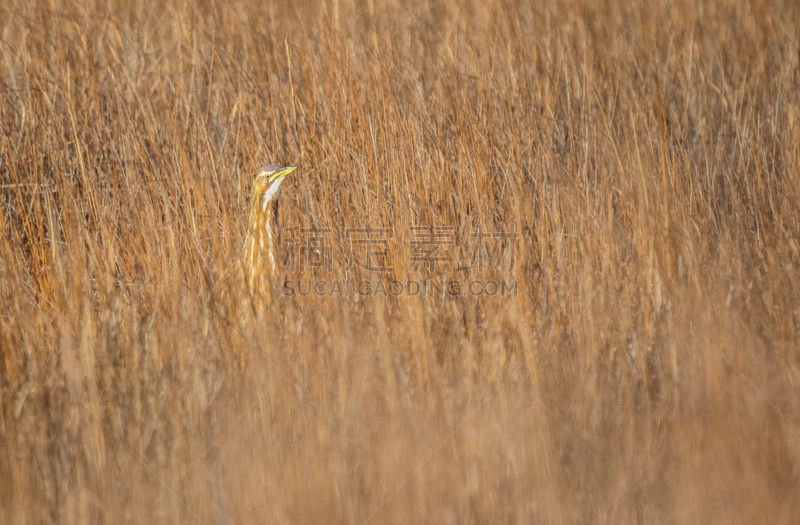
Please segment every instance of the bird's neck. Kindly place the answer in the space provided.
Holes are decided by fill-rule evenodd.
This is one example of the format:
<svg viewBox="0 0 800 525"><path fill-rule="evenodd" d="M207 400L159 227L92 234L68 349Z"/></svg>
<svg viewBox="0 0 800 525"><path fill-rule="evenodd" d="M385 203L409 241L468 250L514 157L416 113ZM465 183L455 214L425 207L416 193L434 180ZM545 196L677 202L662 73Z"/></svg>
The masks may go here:
<svg viewBox="0 0 800 525"><path fill-rule="evenodd" d="M250 268L251 278L271 278L275 276L277 271L277 248L280 244L280 230L278 220L278 201L263 203L254 200L250 215L250 229L246 239L242 256L245 264Z"/></svg>

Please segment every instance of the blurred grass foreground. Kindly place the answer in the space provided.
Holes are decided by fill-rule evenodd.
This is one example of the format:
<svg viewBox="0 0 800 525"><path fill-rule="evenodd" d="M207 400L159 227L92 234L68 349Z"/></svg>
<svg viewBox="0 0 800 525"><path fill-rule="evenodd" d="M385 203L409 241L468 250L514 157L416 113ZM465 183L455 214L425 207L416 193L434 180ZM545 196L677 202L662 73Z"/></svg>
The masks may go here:
<svg viewBox="0 0 800 525"><path fill-rule="evenodd" d="M800 523L800 462L800 4L788 1L462 1L191 2L6 0L0 7L0 523ZM240 254L253 175L266 163L300 166L282 190L284 288L266 312L258 316L247 292L228 277ZM432 283L433 292L411 293L411 283Z"/></svg>

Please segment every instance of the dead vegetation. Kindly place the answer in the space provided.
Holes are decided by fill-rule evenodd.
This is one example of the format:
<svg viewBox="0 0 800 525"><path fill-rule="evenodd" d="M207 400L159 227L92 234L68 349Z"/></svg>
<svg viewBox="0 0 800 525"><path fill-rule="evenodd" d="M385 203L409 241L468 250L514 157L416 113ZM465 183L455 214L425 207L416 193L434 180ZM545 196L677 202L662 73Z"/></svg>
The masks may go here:
<svg viewBox="0 0 800 525"><path fill-rule="evenodd" d="M9 1L0 6L0 518L5 523L796 523L800 518L799 364L800 162L798 7L794 2L683 1L619 2L560 1L538 8L515 2L193 2L165 7L150 1ZM518 294L509 296L283 296L262 320L252 315L235 286L222 304L209 291L233 265L245 232L245 210L253 173L267 161L301 166L283 190L283 224L328 229L333 269L316 268L303 275L329 279L376 278L364 269L348 268L347 228L391 228L384 282L441 276L444 268L413 268L412 226L453 227L453 259L467 259L475 229L519 234L509 264L483 270L472 265L450 269L460 279L516 280Z"/></svg>

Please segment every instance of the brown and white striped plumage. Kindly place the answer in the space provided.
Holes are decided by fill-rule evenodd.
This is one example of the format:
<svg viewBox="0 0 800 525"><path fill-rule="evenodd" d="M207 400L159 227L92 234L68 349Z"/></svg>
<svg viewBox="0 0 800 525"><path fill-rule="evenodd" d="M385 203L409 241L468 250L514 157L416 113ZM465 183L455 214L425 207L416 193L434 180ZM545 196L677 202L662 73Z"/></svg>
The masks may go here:
<svg viewBox="0 0 800 525"><path fill-rule="evenodd" d="M255 178L252 197L250 202L249 227L242 252L241 263L249 290L254 300L266 304L270 302L273 283L277 277L278 257L277 252L280 245L279 200L281 185L286 175L295 171L295 166L282 167L268 166L261 169Z"/></svg>

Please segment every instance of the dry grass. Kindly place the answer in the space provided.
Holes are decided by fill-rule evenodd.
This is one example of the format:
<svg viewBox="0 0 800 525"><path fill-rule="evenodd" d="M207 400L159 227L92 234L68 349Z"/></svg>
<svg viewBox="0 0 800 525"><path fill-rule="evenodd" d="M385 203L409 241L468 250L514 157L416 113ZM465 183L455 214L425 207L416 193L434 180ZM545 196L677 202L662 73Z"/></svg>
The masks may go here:
<svg viewBox="0 0 800 525"><path fill-rule="evenodd" d="M164 9L150 1L9 1L0 6L0 521L4 523L800 523L800 245L800 88L798 47L800 14L796 2L654 0L645 2L566 0L535 8L509 1L485 2L189 2ZM519 294L509 297L282 297L260 321L233 282L226 301L216 300L211 288L232 268L245 232L245 209L253 173L268 161L302 166L283 191L283 224L331 229L333 275L316 268L316 277L357 278L365 273L347 267L346 227L392 227L387 279L411 279L410 227L431 224L456 227L456 257L466 256L473 228L519 233L512 264L497 270L462 269L460 278L517 279Z"/></svg>

